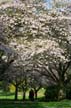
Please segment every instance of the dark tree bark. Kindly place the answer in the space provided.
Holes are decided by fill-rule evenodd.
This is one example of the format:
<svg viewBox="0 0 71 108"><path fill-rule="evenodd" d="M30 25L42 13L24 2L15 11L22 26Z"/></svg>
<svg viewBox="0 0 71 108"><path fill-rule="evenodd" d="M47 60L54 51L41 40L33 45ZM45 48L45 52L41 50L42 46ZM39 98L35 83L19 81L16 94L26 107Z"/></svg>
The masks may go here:
<svg viewBox="0 0 71 108"><path fill-rule="evenodd" d="M37 99L37 95L38 91L36 89L35 91L35 99Z"/></svg>
<svg viewBox="0 0 71 108"><path fill-rule="evenodd" d="M15 100L18 100L18 85L16 85L15 88Z"/></svg>
<svg viewBox="0 0 71 108"><path fill-rule="evenodd" d="M23 89L23 100L27 99L26 98L26 91L27 90Z"/></svg>
<svg viewBox="0 0 71 108"><path fill-rule="evenodd" d="M23 92L23 100L25 100L26 96L26 92L24 90Z"/></svg>
<svg viewBox="0 0 71 108"><path fill-rule="evenodd" d="M61 83L59 86L58 96L58 100L61 100L66 98L66 91L64 86L65 85Z"/></svg>
<svg viewBox="0 0 71 108"><path fill-rule="evenodd" d="M38 94L38 92L41 88L41 86L37 88L34 88L35 96L36 101L37 100Z"/></svg>

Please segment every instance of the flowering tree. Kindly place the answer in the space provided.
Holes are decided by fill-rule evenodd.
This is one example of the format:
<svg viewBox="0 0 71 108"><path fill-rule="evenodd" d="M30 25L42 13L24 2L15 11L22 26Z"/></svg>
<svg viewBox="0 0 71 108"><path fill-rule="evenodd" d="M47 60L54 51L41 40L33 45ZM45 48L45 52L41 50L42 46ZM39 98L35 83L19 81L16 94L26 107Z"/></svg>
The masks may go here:
<svg viewBox="0 0 71 108"><path fill-rule="evenodd" d="M3 23L1 19L0 20L0 80L3 80L4 76L3 78L5 72L13 61L14 61L14 51L11 49L10 48L7 43L7 39L5 35L4 30L5 29Z"/></svg>
<svg viewBox="0 0 71 108"><path fill-rule="evenodd" d="M23 71L29 71L33 72L33 70L34 70L41 73L43 75L47 76L48 82L52 83L50 84L55 84L59 85L59 90L64 87L64 85L68 78L69 73L67 71L69 67L71 62L71 58L70 45L70 36L67 25L67 20L62 19L58 17L53 17L49 16L46 10L45 6L41 1L37 2L34 1L36 0L23 0L23 2L17 2L7 3L3 5L1 5L0 10L1 10L0 17L3 22L4 22L5 30L4 29L7 39L8 37L8 43L10 47L14 49L14 50L17 54L17 58L14 62L13 65L17 66L14 69L16 69L16 73L12 75L12 73L8 73L11 78L12 79L12 77L16 76L15 79L12 80L11 79L12 83L16 79L18 79L20 83L18 84L22 84L21 83L18 76L16 75L18 74L21 76L20 70L16 68L18 67L25 67L25 70ZM16 93L16 100L17 98L17 91Z"/></svg>

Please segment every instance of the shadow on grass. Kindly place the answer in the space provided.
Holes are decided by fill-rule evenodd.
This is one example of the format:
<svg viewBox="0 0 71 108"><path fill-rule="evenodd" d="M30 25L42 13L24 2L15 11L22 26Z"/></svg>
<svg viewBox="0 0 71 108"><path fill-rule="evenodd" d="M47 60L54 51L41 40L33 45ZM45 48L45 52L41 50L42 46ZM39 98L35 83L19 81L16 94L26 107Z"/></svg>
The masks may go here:
<svg viewBox="0 0 71 108"><path fill-rule="evenodd" d="M37 102L25 101L27 102L19 101L10 101L12 100L7 101L3 100L5 101L0 101L0 108L46 108L40 103L42 102ZM48 108L48 107L47 106L47 108Z"/></svg>
<svg viewBox="0 0 71 108"><path fill-rule="evenodd" d="M27 101L19 101L21 100L16 101L12 100L0 100L0 108L71 108L71 100L64 100L56 102L41 102L33 101L35 102Z"/></svg>

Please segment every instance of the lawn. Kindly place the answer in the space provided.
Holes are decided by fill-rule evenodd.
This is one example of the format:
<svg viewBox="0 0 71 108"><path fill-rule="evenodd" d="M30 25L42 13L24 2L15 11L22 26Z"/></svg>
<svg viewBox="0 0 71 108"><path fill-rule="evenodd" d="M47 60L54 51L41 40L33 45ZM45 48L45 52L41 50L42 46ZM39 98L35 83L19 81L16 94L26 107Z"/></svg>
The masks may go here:
<svg viewBox="0 0 71 108"><path fill-rule="evenodd" d="M38 102L38 101L30 102L29 100L25 101L26 102L19 100L22 99L22 94L23 93L19 92L18 97L19 101L14 101L14 93L0 91L0 108L71 108L71 100L65 100L58 102ZM41 101L39 100L42 99L44 92L44 91L45 90L41 89L38 94L38 98L40 98L37 100ZM28 98L28 93L27 91L26 98L27 100Z"/></svg>
<svg viewBox="0 0 71 108"><path fill-rule="evenodd" d="M14 102L16 101L0 101L0 108L71 108L71 101L69 100L62 100L64 101L56 102L31 102L27 101L27 102L20 101Z"/></svg>

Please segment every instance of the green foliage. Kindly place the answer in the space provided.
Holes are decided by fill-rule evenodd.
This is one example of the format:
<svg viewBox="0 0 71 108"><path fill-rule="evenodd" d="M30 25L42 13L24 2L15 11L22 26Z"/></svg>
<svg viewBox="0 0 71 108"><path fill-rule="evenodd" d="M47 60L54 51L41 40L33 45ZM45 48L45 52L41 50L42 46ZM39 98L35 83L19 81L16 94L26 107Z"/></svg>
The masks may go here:
<svg viewBox="0 0 71 108"><path fill-rule="evenodd" d="M71 99L71 84L69 84L66 89L66 97L67 99Z"/></svg>
<svg viewBox="0 0 71 108"><path fill-rule="evenodd" d="M56 101L58 98L58 90L59 92L58 86L49 86L46 88L45 95L45 100L48 101Z"/></svg>

